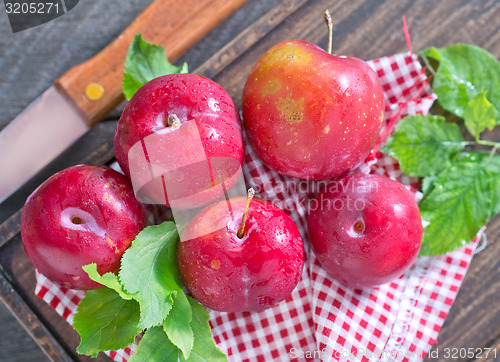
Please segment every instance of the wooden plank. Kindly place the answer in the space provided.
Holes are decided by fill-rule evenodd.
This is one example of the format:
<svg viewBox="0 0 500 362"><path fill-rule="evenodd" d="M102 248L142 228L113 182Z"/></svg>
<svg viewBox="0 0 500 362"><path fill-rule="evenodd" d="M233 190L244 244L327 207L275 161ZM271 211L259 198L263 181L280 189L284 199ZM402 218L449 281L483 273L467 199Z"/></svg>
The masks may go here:
<svg viewBox="0 0 500 362"><path fill-rule="evenodd" d="M477 362L494 361L496 362L500 361L500 336L497 336L497 339L491 344L486 348L482 349L477 349L476 352L476 358L469 360L472 362L472 361Z"/></svg>
<svg viewBox="0 0 500 362"><path fill-rule="evenodd" d="M6 243L17 235L20 231L20 224L22 209L20 209L10 217L6 221L0 225L0 248Z"/></svg>
<svg viewBox="0 0 500 362"><path fill-rule="evenodd" d="M15 315L25 328L29 328L33 317L38 320L44 325L54 338L50 340L43 339L38 341L39 334L34 335L36 341L44 351L46 355L48 355L52 358L52 349L61 349L65 351L72 360L87 361L106 361L110 359L101 352L96 360L86 356L81 356L76 353L76 349L80 341L78 334L64 319L59 316L55 309L36 296L34 293L36 283L34 266L29 262L25 252L19 235L3 247L0 253L0 263L3 267L4 273L10 276L10 282L16 293L25 303L33 313L16 313ZM14 312L20 312L11 298L5 298L6 305ZM54 342L54 344L49 344L49 342Z"/></svg>
<svg viewBox="0 0 500 362"><path fill-rule="evenodd" d="M286 17L286 21L273 24L271 31L254 30L265 36L256 43L252 40L247 51L239 49L225 49L235 61L229 66L204 67L214 72L214 79L226 88L237 104L241 104L241 92L248 72L258 58L275 43L293 38L303 38L324 47L328 38L321 16L327 6L333 15L335 24L334 49L336 53L350 54L366 59L407 51L406 43L403 35L401 17L406 14L414 49L418 51L432 45L443 46L459 42L473 43L483 47L500 58L500 34L498 20L500 16L500 4L496 2L486 4L479 1L459 2L445 1L435 2L406 0L393 3L387 0L339 1L309 1ZM500 266L494 255L500 255L500 218L495 218L489 225L487 232L490 243L486 250L476 256L459 294L439 337L439 348L462 348L498 345L500 333L500 314L498 308L499 285L497 279ZM19 284L20 293L32 303L44 320L50 320L54 329L66 331L64 323L47 316L56 313L31 295L34 281L32 271L20 245L20 241L15 236L0 252L0 257L9 261L16 288ZM499 135L494 133L493 138L500 141ZM247 32L252 35L252 28ZM234 42L235 47L241 42ZM70 338L63 333L65 339Z"/></svg>
<svg viewBox="0 0 500 362"><path fill-rule="evenodd" d="M472 263L459 292L458 296L446 320L438 338L438 345L440 350L447 348L478 348L491 347L495 340L500 341L500 280L499 276L500 268L500 217L496 216L489 224L487 230L488 244L486 249L474 256ZM455 361L467 361L469 358L460 358ZM498 352L500 361L500 348Z"/></svg>
<svg viewBox="0 0 500 362"><path fill-rule="evenodd" d="M19 321L24 327L28 333L50 359L54 361L72 361L72 359L54 338L52 334L48 331L46 327L34 313L26 303L19 295L10 282L10 278L0 265L0 299L4 304L8 306L13 315L16 316Z"/></svg>
<svg viewBox="0 0 500 362"><path fill-rule="evenodd" d="M280 5L274 8L256 21L252 26L246 29L227 44L216 53L203 64L194 71L194 73L210 78L214 78L229 64L234 61L282 22L308 1L306 0L284 0Z"/></svg>

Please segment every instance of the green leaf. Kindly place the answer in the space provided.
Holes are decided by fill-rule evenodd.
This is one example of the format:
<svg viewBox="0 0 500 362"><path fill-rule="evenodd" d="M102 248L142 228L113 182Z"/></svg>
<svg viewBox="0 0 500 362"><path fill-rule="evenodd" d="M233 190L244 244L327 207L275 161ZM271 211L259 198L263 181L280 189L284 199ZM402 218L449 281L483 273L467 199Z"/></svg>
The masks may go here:
<svg viewBox="0 0 500 362"><path fill-rule="evenodd" d="M209 314L199 303L184 294L180 281L176 257L179 237L173 222L165 222L161 225L146 227L134 240L131 247L124 253L119 277L111 273L99 275L95 263L83 267L92 279L112 289L104 288L93 291L89 291L78 307L78 312L75 318L75 327L81 336L82 342L78 348L77 352L95 356L102 350L125 348L133 342L136 335L145 328L148 328L139 345L138 352L130 361L227 361L226 357L216 346L213 340L209 323Z"/></svg>
<svg viewBox="0 0 500 362"><path fill-rule="evenodd" d="M164 47L149 43L143 39L141 34L137 34L130 46L126 57L124 73L122 84L123 92L127 100L130 100L140 87L151 80L164 75L176 73L188 73L188 68L186 62L180 67L176 67L169 62L166 56Z"/></svg>
<svg viewBox="0 0 500 362"><path fill-rule="evenodd" d="M458 154L454 161L454 163L459 165L464 164L472 164L480 168L484 168L493 173L500 173L500 155L496 153L492 154L487 151L469 151Z"/></svg>
<svg viewBox="0 0 500 362"><path fill-rule="evenodd" d="M191 324L195 337L194 342L193 349L191 353L190 361L227 361L226 355L216 346L212 336L209 320L209 315L206 309L194 299L190 297L188 297L189 302L191 305L193 316Z"/></svg>
<svg viewBox="0 0 500 362"><path fill-rule="evenodd" d="M420 202L419 206L424 223L428 223L425 229L420 255L434 255L443 254L461 247L472 240L483 225L487 223L498 207L498 198L500 190L500 173L493 172L495 167L478 167L478 162L469 162L464 158L460 158L457 163L442 172L434 182L432 192Z"/></svg>
<svg viewBox="0 0 500 362"><path fill-rule="evenodd" d="M172 343L181 350L185 359L188 359L192 349L194 340L193 331L190 325L192 318L192 313L191 306L185 294L181 292L176 295L172 309L163 324L165 332Z"/></svg>
<svg viewBox="0 0 500 362"><path fill-rule="evenodd" d="M473 45L463 44L458 44L447 47L438 49L433 46L418 54L434 59L440 63L433 81L433 88L438 97L439 102L443 108L456 115L463 118L464 114L471 99L475 97L484 90L488 99L497 111L496 114L496 123L500 124L500 64L494 56L485 50Z"/></svg>
<svg viewBox="0 0 500 362"><path fill-rule="evenodd" d="M123 300L118 293L113 290L106 288L95 289L88 291L85 296L78 305L73 326L78 332L81 338L81 342L77 349L78 353L96 357L100 351L121 349L126 347L133 343L136 336L143 329L138 326L140 317L139 304L133 300Z"/></svg>
<svg viewBox="0 0 500 362"><path fill-rule="evenodd" d="M188 359L185 359L181 350L174 345L168 338L164 330L158 327L149 328L141 340L137 349L137 354L130 359L130 362L149 361L153 362L162 361L182 361L205 362L218 362L227 361L227 357L214 343L209 323L209 313L197 301L190 297L187 297L192 309L193 317L190 324L194 335L194 342L193 347Z"/></svg>
<svg viewBox="0 0 500 362"><path fill-rule="evenodd" d="M128 293L133 294L135 299L139 302L141 315L140 324L141 328L148 328L162 323L169 313L172 307L175 295L182 291L177 264L177 246L179 238L174 222L165 222L160 225L147 227L137 235L131 246L123 255L119 277L123 286Z"/></svg>
<svg viewBox="0 0 500 362"><path fill-rule="evenodd" d="M421 184L421 188L424 195L428 195L433 189L435 180L437 179L437 176L435 175L431 176L428 176L423 178Z"/></svg>
<svg viewBox="0 0 500 362"><path fill-rule="evenodd" d="M174 73L187 73L189 72L188 65L186 62L184 63L183 63L181 67L180 67L178 72L171 72Z"/></svg>
<svg viewBox="0 0 500 362"><path fill-rule="evenodd" d="M391 135L387 143L380 151L396 158L399 162L402 171L411 176L422 177L427 176L436 175L450 165L450 158L454 156L463 149L466 144L457 125L450 123L445 123L443 117L429 115L425 116L418 114L419 115L409 116L403 119L398 126L396 132Z"/></svg>
<svg viewBox="0 0 500 362"><path fill-rule="evenodd" d="M119 281L117 276L113 273L109 272L102 275L102 276L98 273L97 269L97 265L94 263L93 263L83 266L84 271L88 274L90 279L107 287L113 290L119 294L121 298L128 300L132 299L132 295L131 295L125 291Z"/></svg>
<svg viewBox="0 0 500 362"><path fill-rule="evenodd" d="M477 167L486 170L491 175L492 179L493 192L491 200L492 202L491 218L500 212L500 155L482 151L477 151L475 152L468 152L460 153L455 160L456 164L460 167L461 164L473 164Z"/></svg>
<svg viewBox="0 0 500 362"><path fill-rule="evenodd" d="M138 345L136 354L132 355L128 362L141 362L145 361L152 362L158 362L163 361L167 362L176 361L183 361L182 352L174 345L170 341L164 331L161 327L156 326L154 327L148 328Z"/></svg>
<svg viewBox="0 0 500 362"><path fill-rule="evenodd" d="M492 131L496 124L496 111L492 104L487 99L484 90L469 101L463 116L465 123L465 125L469 132L474 136L476 140L479 140L479 135L487 128Z"/></svg>

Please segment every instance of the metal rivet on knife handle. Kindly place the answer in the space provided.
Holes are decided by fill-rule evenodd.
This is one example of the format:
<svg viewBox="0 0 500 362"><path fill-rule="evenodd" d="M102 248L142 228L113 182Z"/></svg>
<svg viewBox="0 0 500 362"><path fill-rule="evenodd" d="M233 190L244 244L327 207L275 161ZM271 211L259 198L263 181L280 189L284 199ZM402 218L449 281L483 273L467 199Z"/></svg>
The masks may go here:
<svg viewBox="0 0 500 362"><path fill-rule="evenodd" d="M99 100L103 95L104 93L104 88L101 84L95 83L91 83L87 85L85 92L86 97L90 100L95 101Z"/></svg>

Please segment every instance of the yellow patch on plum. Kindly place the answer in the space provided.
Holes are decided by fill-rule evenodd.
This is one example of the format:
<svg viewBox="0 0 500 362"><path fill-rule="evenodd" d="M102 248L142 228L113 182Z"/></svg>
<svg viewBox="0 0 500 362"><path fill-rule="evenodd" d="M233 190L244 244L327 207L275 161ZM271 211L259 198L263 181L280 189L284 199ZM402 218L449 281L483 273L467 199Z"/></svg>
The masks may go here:
<svg viewBox="0 0 500 362"><path fill-rule="evenodd" d="M323 132L326 134L328 134L330 131L330 127L328 124L325 128L324 126Z"/></svg>
<svg viewBox="0 0 500 362"><path fill-rule="evenodd" d="M288 98L280 98L277 104L277 108L281 113L282 118L288 123L293 124L303 122L304 98L300 98L299 100L295 100L291 98L287 97Z"/></svg>
<svg viewBox="0 0 500 362"><path fill-rule="evenodd" d="M259 69L260 72L264 72L272 69L278 64L282 65L287 62L292 63L297 66L305 66L313 60L313 56L306 50L293 44L285 44L285 45L273 50L269 51L262 60Z"/></svg>
<svg viewBox="0 0 500 362"><path fill-rule="evenodd" d="M104 200L107 202L115 202L115 201L114 197L106 192L104 195Z"/></svg>
<svg viewBox="0 0 500 362"><path fill-rule="evenodd" d="M114 249L115 254L118 254L120 252L118 248L116 243L112 240L110 236L106 233L105 236L105 238L109 246L113 249Z"/></svg>
<svg viewBox="0 0 500 362"><path fill-rule="evenodd" d="M281 89L281 82L277 79L272 79L263 87L261 93L262 97L267 97L265 96L271 95L275 93L280 89Z"/></svg>
<svg viewBox="0 0 500 362"><path fill-rule="evenodd" d="M213 260L211 263L211 268L217 270L220 268L221 262L218 260Z"/></svg>

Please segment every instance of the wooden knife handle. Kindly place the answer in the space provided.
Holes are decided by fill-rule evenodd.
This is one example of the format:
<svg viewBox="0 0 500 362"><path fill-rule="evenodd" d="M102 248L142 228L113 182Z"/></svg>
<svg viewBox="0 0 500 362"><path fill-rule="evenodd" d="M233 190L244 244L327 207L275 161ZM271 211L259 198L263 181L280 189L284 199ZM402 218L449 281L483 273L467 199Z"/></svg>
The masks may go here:
<svg viewBox="0 0 500 362"><path fill-rule="evenodd" d="M243 4L247 0L156 0L144 10L142 14L130 24L128 28L116 39L102 51L90 59L72 68L54 82L58 90L71 99L87 121L90 126L94 125L123 100L122 87L122 79L125 59L128 48L137 33L142 33L145 40L165 47L167 56L170 61L174 61L218 24ZM97 83L105 90L99 100L91 100L86 95L87 85Z"/></svg>

